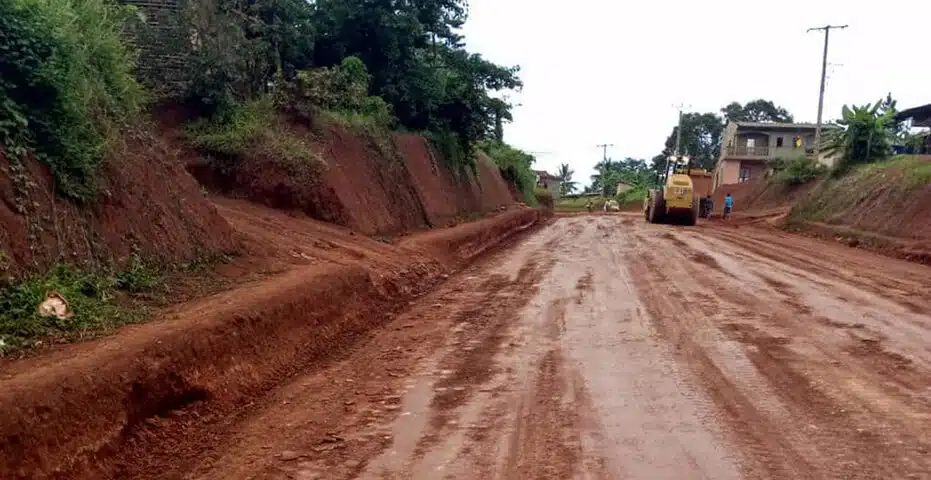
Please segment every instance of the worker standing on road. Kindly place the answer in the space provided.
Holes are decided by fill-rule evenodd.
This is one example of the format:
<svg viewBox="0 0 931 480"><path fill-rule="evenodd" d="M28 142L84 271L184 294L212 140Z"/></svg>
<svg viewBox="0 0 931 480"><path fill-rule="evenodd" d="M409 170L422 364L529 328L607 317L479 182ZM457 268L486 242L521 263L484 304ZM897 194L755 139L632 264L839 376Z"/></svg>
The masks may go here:
<svg viewBox="0 0 931 480"><path fill-rule="evenodd" d="M714 205L714 200L712 197L708 197L707 201L707 205L706 218L711 221L713 215Z"/></svg>
<svg viewBox="0 0 931 480"><path fill-rule="evenodd" d="M724 211L724 219L726 220L731 214L734 202L732 197L730 193L727 193L725 200Z"/></svg>

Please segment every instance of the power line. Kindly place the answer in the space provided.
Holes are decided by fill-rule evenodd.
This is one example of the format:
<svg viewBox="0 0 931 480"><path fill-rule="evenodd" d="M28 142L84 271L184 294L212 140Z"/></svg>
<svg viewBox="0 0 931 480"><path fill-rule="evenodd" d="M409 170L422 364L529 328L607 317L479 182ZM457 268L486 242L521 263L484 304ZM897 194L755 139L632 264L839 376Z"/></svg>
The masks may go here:
<svg viewBox="0 0 931 480"><path fill-rule="evenodd" d="M822 27L809 28L807 32L824 30L824 43L822 65L822 70L820 84L819 99L817 115L817 123L815 139L815 162L820 160L822 129L823 101L824 97L827 65L827 60L829 40L829 34L831 29L845 29L849 25L841 25L839 26L829 25Z"/></svg>

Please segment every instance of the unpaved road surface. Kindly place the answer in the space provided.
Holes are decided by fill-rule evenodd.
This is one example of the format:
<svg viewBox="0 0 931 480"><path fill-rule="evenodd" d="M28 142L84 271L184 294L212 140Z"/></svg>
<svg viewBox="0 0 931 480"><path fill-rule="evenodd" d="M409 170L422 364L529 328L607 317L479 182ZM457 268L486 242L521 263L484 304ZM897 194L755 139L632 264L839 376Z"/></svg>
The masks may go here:
<svg viewBox="0 0 931 480"><path fill-rule="evenodd" d="M141 478L268 479L545 478L716 479L931 478L931 269L848 248L765 230L703 225L696 228L648 225L638 216L624 214L559 218L512 247L451 278L354 348L350 354L316 371L284 380L282 387L217 428L212 440L166 445L151 450L149 457L127 459L127 475Z"/></svg>

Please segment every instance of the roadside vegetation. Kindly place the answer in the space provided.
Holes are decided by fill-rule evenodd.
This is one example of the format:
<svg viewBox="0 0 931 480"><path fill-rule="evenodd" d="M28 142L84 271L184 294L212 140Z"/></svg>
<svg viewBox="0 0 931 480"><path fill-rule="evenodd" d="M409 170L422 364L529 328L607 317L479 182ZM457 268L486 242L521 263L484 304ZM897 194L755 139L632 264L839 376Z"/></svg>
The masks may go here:
<svg viewBox="0 0 931 480"><path fill-rule="evenodd" d="M154 265L133 254L125 267L118 269L83 270L61 263L44 274L17 280L0 279L0 358L22 354L51 345L97 337L122 326L147 321L160 307L187 299L191 296L202 296L227 287L233 280L212 274L212 266L229 261L228 256L203 256L189 263L172 265ZM61 317L54 315L41 315L39 306L49 298L60 298L67 306L66 314ZM0 262L0 275L5 270Z"/></svg>
<svg viewBox="0 0 931 480"><path fill-rule="evenodd" d="M92 202L97 194L97 174L108 153L108 145L118 141L120 133L146 102L146 96L134 77L135 52L125 43L122 32L140 23L134 9L106 0L60 1L50 0L7 0L0 3L0 43L3 47L0 57L0 143L14 167L27 155L33 154L50 168L60 194L77 202Z"/></svg>
<svg viewBox="0 0 931 480"><path fill-rule="evenodd" d="M465 0L445 0L399 4L395 2L354 0L325 0L311 3L301 0L217 0L217 2L190 2L178 21L178 31L193 31L203 42L191 46L189 42L177 42L191 60L182 96L189 107L219 129L230 125L229 118L240 106L270 96L278 110L318 125L329 122L357 132L369 140L374 150L389 158L397 157L391 130L422 132L455 168L475 169L476 148L483 140L501 140L502 123L511 120L510 103L491 94L520 88L519 68L500 66L467 51L457 30L464 24L467 13Z"/></svg>
<svg viewBox="0 0 931 480"><path fill-rule="evenodd" d="M145 319L148 314L137 308L121 308L120 304L132 295L142 295L153 291L162 284L162 274L136 260L127 270L113 273L93 273L81 271L64 265L59 265L44 276L10 284L0 285L0 357L28 348L36 348L44 345L90 337L113 328ZM38 308L47 298L59 296L67 303L67 314L61 317L54 315L42 316Z"/></svg>
<svg viewBox="0 0 931 480"><path fill-rule="evenodd" d="M479 148L483 151L493 160L500 170L504 179L517 186L522 195L526 204L534 206L538 205L538 195L536 191L536 176L532 169L535 160L533 156L518 149L514 148L499 140L487 140L479 143ZM553 196L547 192L550 204Z"/></svg>

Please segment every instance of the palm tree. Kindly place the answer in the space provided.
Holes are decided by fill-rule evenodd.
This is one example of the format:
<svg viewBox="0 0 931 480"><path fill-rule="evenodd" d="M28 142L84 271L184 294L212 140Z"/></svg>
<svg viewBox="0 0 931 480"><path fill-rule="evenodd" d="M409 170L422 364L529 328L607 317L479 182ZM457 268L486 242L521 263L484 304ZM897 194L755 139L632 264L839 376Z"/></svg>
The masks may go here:
<svg viewBox="0 0 931 480"><path fill-rule="evenodd" d="M574 171L570 169L568 164L562 164L558 172L557 176L560 180L560 186L561 194L565 195L573 193L577 188L577 182L572 181L572 178Z"/></svg>

